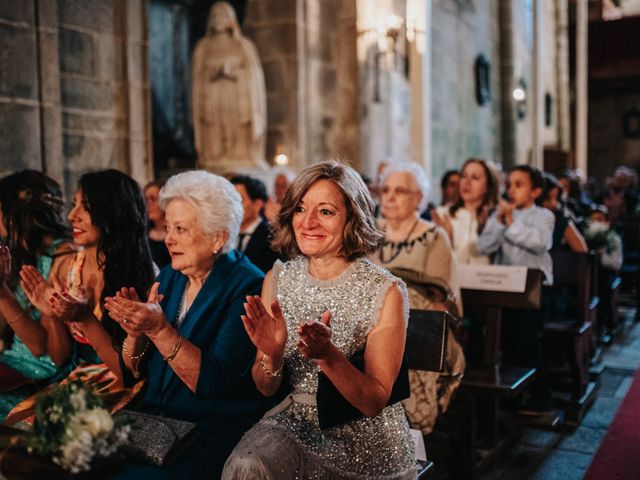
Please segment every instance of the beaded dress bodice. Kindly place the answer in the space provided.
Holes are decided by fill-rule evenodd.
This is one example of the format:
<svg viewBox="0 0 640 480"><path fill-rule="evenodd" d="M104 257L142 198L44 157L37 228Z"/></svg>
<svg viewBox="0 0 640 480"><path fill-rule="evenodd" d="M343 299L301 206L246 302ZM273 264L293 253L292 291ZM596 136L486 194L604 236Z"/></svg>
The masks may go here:
<svg viewBox="0 0 640 480"><path fill-rule="evenodd" d="M319 320L324 311L331 312L332 343L348 357L365 346L366 337L377 321L380 307L393 277L384 270L365 260L352 263L346 270L335 279L324 281L313 278L308 272L308 263L303 259L286 263L278 273L277 286L277 297L287 323L289 335L285 351L286 363L294 393L315 395L317 388L317 376L319 369L315 362L305 359L296 346L298 339L296 329L301 321ZM380 289L386 284L383 293Z"/></svg>
<svg viewBox="0 0 640 480"><path fill-rule="evenodd" d="M348 357L365 346L367 336L378 321L386 293L392 284L397 284L406 296L406 289L403 283L384 269L365 259L356 260L337 278L327 281L316 280L308 272L308 262L302 257L283 264L278 262L274 267L275 293L286 321L289 334L285 351L285 365L294 401L283 411L261 422L264 428L270 425L289 432L290 439L305 451L305 478L344 478L343 473L350 478L414 478L413 468L415 464L413 446L403 408L400 403L385 407L376 417L366 417L322 431L318 427L317 408L315 404L319 368L314 361L305 359L296 346L298 339L296 329L301 321L319 319L325 310L331 312L332 343ZM277 462L280 466L292 464L292 460L281 457ZM256 430L256 436L265 435L260 428ZM408 315L408 301L405 310L405 322Z"/></svg>

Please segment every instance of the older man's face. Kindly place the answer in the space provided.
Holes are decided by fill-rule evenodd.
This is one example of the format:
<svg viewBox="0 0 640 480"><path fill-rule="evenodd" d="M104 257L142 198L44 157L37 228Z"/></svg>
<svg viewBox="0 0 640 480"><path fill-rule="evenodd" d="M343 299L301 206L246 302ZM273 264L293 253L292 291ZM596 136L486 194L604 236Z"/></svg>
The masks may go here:
<svg viewBox="0 0 640 480"><path fill-rule="evenodd" d="M242 204L244 212L241 227L241 231L251 225L259 217L261 209L263 208L264 203L261 199L252 200L244 184L234 184L235 188L241 196L242 200Z"/></svg>
<svg viewBox="0 0 640 480"><path fill-rule="evenodd" d="M274 183L274 191L277 201L281 203L283 200L286 192L289 185L289 182L285 174L280 174L275 177Z"/></svg>

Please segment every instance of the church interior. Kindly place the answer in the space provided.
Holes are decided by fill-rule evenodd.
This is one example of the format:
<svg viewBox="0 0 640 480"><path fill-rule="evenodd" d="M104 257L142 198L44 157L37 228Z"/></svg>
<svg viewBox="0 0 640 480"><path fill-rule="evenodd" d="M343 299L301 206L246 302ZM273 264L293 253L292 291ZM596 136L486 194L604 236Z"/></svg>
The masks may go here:
<svg viewBox="0 0 640 480"><path fill-rule="evenodd" d="M248 442L269 425L266 407L240 433L225 433L230 443L218 470L155 463L154 470L119 470L118 462L92 460L80 478L308 478L579 479L640 478L640 0L0 0L0 478L69 478L53 449L35 454L18 440L38 425L21 408L35 392L51 390L82 362L74 360L67 371L48 348L59 347L70 358L90 347L127 393L114 389L105 405L116 420L116 410L139 410L176 418L203 431L188 445L190 462L205 441L213 442L214 421L205 410L225 409L235 400L217 398L242 382L221 374L239 355L217 358L226 327L212 332L208 345L188 323L196 314L222 315L196 294L191 310L191 265L176 267L201 250L212 232L191 244L181 237L184 209L207 203L227 221L239 210L240 219L219 236L202 288L224 297L210 284L218 266L237 258L253 263L245 277L215 277L226 288L262 296L262 303L238 297L235 335L252 356L245 366L241 388L274 394L271 384L299 377L296 369L302 357L318 371L317 424L322 404L319 385L326 380L347 407L366 419L406 411L400 421L412 434L410 469L394 471L405 443L351 450L316 425L319 457L304 457L296 470L266 468L259 474L242 463ZM350 292L336 277L313 277L319 236L307 232L326 227L322 235L336 235L328 217L310 220L315 191L330 207L336 185L346 203L340 231L343 262L375 265L367 275L394 276L406 340L399 354L408 364L410 392L393 407L400 361L388 386L382 373L392 357L376 342L390 302L367 303L374 288L366 275ZM18 229L30 217L9 212L8 205L37 197L35 187L16 188L19 172L38 171L54 183L66 240L80 251L97 249L94 284L85 272L95 262L90 254L75 264L48 253L56 281L40 270L38 246L25 239L37 226ZM368 327L363 365L349 381L307 343L335 338L343 359L351 360L339 321L360 309L380 317ZM138 227L123 213L112 223L97 213L89 188L101 193L115 215L142 200L144 252L150 252L155 275L138 257L104 243ZM90 323L66 319L76 304L67 295L92 290L99 324L106 317L123 336L109 331L114 347L94 345ZM255 340L256 322L287 320L282 357ZM160 330L132 330L138 311L164 313L177 338L161 339ZM58 372L35 378L10 362L17 344L24 355L46 359ZM298 294L335 309L329 316L288 300ZM376 398L377 386L387 395L374 416L356 398ZM212 200L190 200L202 181L219 189ZM376 224L376 250L364 248L363 223ZM295 396L307 387L293 384L292 404L301 411L310 406ZM154 368L162 363L163 386L154 391ZM315 184L303 184L321 165L328 165ZM47 347L37 353L29 342L43 337ZM308 262L308 278L297 270L296 258ZM341 304L322 289L344 290ZM309 322L293 325L298 311L310 314ZM113 173L89 187L90 174ZM36 302L39 287L56 298ZM157 429L139 431L153 444ZM95 227L99 240L80 241ZM332 180L337 168L351 180ZM313 463L337 465L332 474ZM264 302L273 293L283 308Z"/></svg>

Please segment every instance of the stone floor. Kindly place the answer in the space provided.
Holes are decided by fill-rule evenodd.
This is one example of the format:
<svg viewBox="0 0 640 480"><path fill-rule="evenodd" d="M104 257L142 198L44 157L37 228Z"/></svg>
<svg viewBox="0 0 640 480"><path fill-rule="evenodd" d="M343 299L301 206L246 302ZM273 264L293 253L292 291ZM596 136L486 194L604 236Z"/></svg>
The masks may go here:
<svg viewBox="0 0 640 480"><path fill-rule="evenodd" d="M635 372L640 366L640 323L632 323L636 309L621 307L620 314L625 320L625 328L621 335L614 339L614 343L603 351L604 370L601 376L601 386L599 396L579 427L570 431L549 431L526 428L522 438L510 452L502 456L492 468L481 476L481 480L505 479L566 480L582 479L607 429L615 415L630 385Z"/></svg>

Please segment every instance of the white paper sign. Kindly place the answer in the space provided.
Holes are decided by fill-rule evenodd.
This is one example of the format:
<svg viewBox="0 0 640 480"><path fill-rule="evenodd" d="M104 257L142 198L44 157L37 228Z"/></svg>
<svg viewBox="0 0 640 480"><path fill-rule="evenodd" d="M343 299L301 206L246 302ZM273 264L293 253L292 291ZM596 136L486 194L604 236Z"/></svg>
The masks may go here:
<svg viewBox="0 0 640 480"><path fill-rule="evenodd" d="M462 264L458 266L458 279L460 287L465 289L510 292L521 293L525 291L526 287L527 267L519 266L485 265Z"/></svg>
<svg viewBox="0 0 640 480"><path fill-rule="evenodd" d="M421 431L414 429L410 429L410 432L415 445L415 456L416 460L425 462L427 459L425 446L423 438Z"/></svg>

